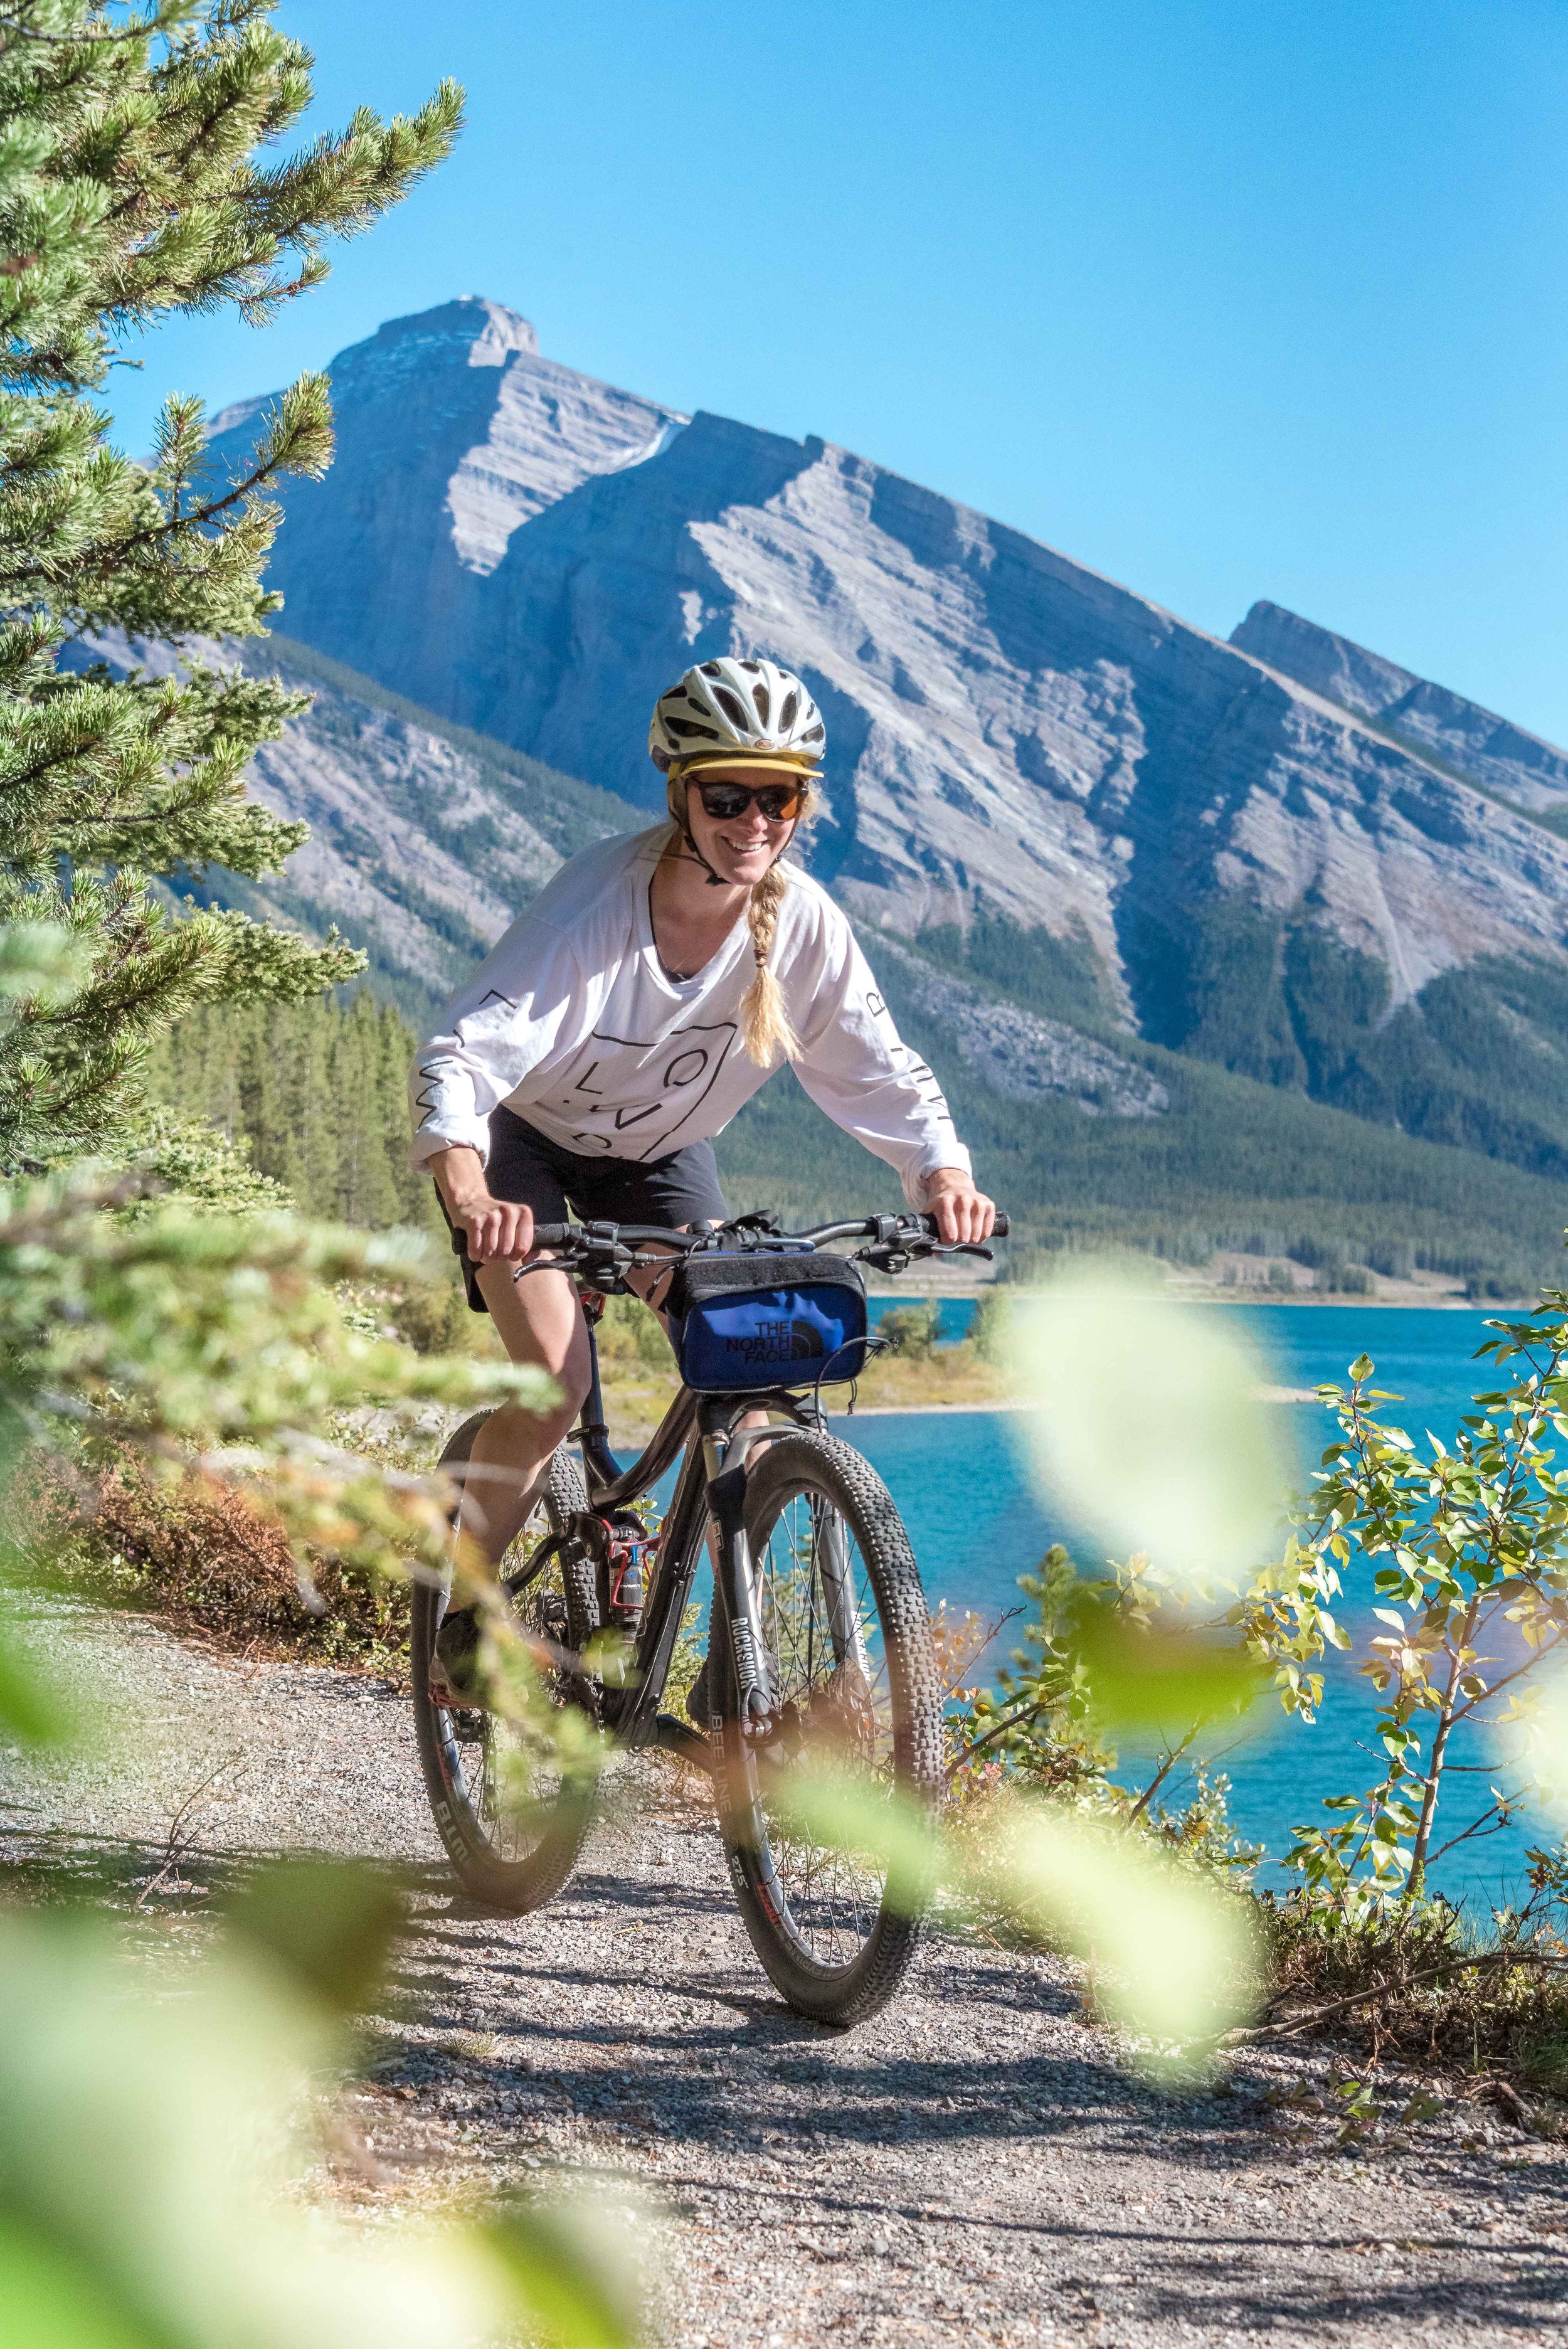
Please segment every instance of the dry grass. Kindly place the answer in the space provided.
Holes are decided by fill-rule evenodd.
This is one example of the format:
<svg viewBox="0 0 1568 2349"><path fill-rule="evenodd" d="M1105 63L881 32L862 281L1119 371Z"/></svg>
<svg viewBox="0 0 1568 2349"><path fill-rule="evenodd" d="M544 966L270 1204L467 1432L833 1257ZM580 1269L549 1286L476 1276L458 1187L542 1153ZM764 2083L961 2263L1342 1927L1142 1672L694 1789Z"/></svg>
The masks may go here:
<svg viewBox="0 0 1568 2349"><path fill-rule="evenodd" d="M23 1477L16 1515L54 1581L88 1598L153 1614L169 1628L253 1657L284 1658L369 1671L401 1681L407 1671L408 1596L400 1585L376 1588L327 1557L313 1560L314 1590L304 1590L282 1529L240 1491L196 1475L165 1483L127 1454L79 1495L39 1468Z"/></svg>
<svg viewBox="0 0 1568 2349"><path fill-rule="evenodd" d="M1264 1896L1257 1903L1267 1947L1270 1986L1262 2034L1293 2036L1299 2025L1374 2064L1392 2059L1486 2082L1515 2082L1548 2100L1541 2111L1552 2135L1560 2133L1568 2079L1568 1950L1552 1920L1526 1928L1509 1938L1479 1937L1443 1902L1421 1903L1407 1915L1350 1930L1292 1899Z"/></svg>

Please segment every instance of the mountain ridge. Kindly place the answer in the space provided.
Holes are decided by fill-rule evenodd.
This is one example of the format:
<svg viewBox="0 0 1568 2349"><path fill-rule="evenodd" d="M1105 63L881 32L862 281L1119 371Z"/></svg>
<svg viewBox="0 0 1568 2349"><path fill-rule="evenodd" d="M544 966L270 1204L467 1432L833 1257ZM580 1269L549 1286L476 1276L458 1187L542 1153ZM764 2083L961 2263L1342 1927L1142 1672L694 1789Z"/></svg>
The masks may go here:
<svg viewBox="0 0 1568 2349"><path fill-rule="evenodd" d="M1229 642L1361 719L1377 722L1421 755L1435 755L1442 766L1532 814L1559 814L1568 808L1568 753L1501 716L1339 635L1269 601L1258 601L1232 633Z"/></svg>
<svg viewBox="0 0 1568 2349"><path fill-rule="evenodd" d="M1386 968L1394 1003L1480 954L1562 959L1568 854L1529 820L1377 733L1333 699L1052 549L823 440L796 441L699 410L687 419L544 358L524 320L473 297L386 326L333 363L340 457L324 483L291 486L273 572L291 633L443 714L648 806L661 790L644 751L647 708L680 668L716 651L767 651L806 674L830 721L828 803L816 867L857 909L908 934L991 909L1091 947L1122 1015L1149 1033L1172 1033L1167 998L1184 985L1208 906L1233 898L1303 919ZM508 467L480 553L465 501L486 452L505 442ZM238 460L243 427L228 426L211 443L218 462Z"/></svg>

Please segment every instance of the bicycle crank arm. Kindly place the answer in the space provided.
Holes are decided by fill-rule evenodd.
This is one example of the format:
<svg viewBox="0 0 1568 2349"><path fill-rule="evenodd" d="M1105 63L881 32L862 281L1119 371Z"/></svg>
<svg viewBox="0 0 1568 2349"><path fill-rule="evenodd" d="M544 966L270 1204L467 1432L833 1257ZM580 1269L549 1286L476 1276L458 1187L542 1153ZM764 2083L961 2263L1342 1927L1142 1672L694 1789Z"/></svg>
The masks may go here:
<svg viewBox="0 0 1568 2349"><path fill-rule="evenodd" d="M657 1750L670 1754L691 1765L711 1773L715 1766L715 1751L710 1738L672 1713L659 1712L654 1719L650 1742Z"/></svg>

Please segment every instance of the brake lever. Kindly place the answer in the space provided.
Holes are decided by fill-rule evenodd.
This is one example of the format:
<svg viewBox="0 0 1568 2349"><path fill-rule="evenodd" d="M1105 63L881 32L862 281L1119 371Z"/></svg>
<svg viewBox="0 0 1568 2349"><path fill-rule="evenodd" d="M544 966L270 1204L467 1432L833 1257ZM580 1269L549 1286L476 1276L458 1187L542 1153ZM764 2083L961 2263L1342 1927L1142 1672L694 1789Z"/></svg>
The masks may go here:
<svg viewBox="0 0 1568 2349"><path fill-rule="evenodd" d="M983 1245L971 1243L945 1244L924 1240L910 1240L900 1246L872 1246L856 1252L852 1261L868 1263L876 1269L891 1276L901 1274L908 1269L912 1262L962 1254L976 1257L987 1262L994 1261L994 1250Z"/></svg>

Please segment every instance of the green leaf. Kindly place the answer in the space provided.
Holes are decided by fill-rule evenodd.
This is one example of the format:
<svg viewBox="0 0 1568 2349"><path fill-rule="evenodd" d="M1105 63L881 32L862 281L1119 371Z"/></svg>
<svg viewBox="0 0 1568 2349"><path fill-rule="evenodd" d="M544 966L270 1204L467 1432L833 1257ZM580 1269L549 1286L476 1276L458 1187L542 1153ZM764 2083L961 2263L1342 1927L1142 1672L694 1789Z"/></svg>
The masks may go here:
<svg viewBox="0 0 1568 2349"><path fill-rule="evenodd" d="M502 2264L530 2319L529 2335L549 2349L631 2349L644 2336L645 2294L640 2270L629 2242L624 2212L601 2214L585 2199L563 2203L518 2202L486 2223L485 2240Z"/></svg>
<svg viewBox="0 0 1568 2349"><path fill-rule="evenodd" d="M227 1922L235 1942L263 1953L290 1977L300 1990L332 2011L349 2015L370 2008L382 1983L396 1940L407 1926L406 1895L386 1874L364 1866L303 1858L263 1868L249 1878L230 1905Z"/></svg>

